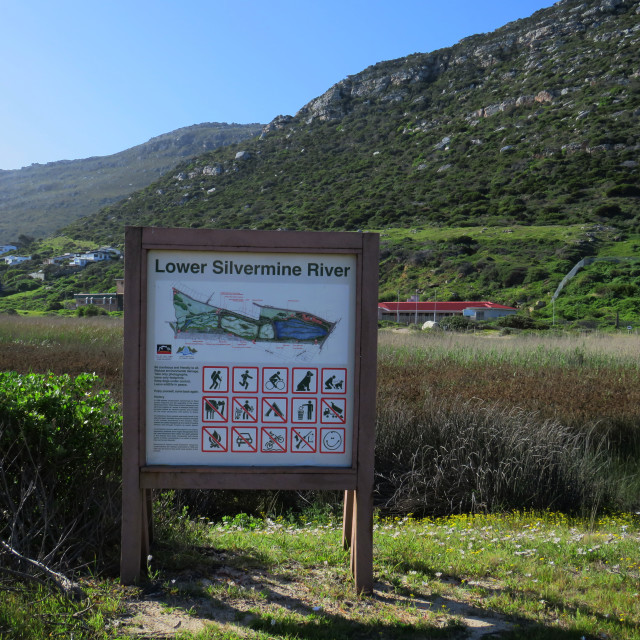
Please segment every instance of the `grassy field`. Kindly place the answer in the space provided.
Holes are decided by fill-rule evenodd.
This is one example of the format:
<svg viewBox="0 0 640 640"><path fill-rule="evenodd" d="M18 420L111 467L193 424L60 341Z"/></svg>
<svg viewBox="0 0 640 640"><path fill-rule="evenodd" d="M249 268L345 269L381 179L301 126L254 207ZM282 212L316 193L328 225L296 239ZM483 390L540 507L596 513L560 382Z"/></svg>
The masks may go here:
<svg viewBox="0 0 640 640"><path fill-rule="evenodd" d="M349 577L347 552L342 550L335 497L301 493L297 502L283 502L277 494L256 503L255 495L171 492L156 496L156 544L149 559L147 580L139 587L121 587L117 580L117 556L108 551L99 565L84 557L85 567L67 567L85 593L78 601L63 598L43 582L21 581L0 567L0 639L67 637L92 639L141 637L228 638L479 638L496 632L503 638L640 639L640 505L638 492L640 339L633 335L550 336L522 335L499 336L382 331L379 338L378 439L376 454L375 590L373 596L356 595ZM19 372L98 373L117 400L122 386L122 320L106 318L29 318L0 315L0 369Z"/></svg>
<svg viewBox="0 0 640 640"><path fill-rule="evenodd" d="M640 523L629 515L603 517L591 526L556 512L445 517L438 519L415 520L409 517L377 521L374 526L374 594L362 597L354 592L348 571L348 555L340 545L340 523L311 515L304 520L258 519L242 516L212 523L204 519L165 520L157 513L160 540L148 562L149 578L139 587L123 587L107 578L85 577L79 581L88 596L77 603L34 594L43 599L37 609L27 610L18 593L9 594L4 606L5 618L15 629L25 629L25 635L4 634L2 638L43 638L62 628L76 639L145 638L243 639L410 638L474 638L586 640L606 639L637 640L640 636L640 554Z"/></svg>
<svg viewBox="0 0 640 640"><path fill-rule="evenodd" d="M379 340L379 369L380 391L383 395L389 389L410 401L460 398L467 399L475 398L538 412L544 416L577 426L592 423L610 426L630 422L630 430L635 432L640 411L640 336L624 334L602 334L583 337L566 334L555 336L528 334L516 336L504 336L475 334L410 332L382 331ZM393 387L386 385L387 379L394 379Z"/></svg>
<svg viewBox="0 0 640 640"><path fill-rule="evenodd" d="M15 371L21 373L48 373L76 375L88 372L97 374L103 379L105 386L117 398L121 398L122 384L123 318L98 317L92 318L67 318L55 316L28 317L0 314L0 371Z"/></svg>

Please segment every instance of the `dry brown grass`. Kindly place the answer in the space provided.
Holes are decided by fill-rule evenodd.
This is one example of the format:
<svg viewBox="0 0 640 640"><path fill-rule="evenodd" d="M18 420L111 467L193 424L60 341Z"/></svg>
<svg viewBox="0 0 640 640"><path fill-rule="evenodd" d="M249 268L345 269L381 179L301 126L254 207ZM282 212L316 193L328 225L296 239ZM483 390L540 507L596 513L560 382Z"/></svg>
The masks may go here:
<svg viewBox="0 0 640 640"><path fill-rule="evenodd" d="M637 336L545 337L529 336L490 337L449 333L432 335L383 331L380 335L378 382L379 403L400 402L419 406L425 403L454 403L477 399L539 413L543 419L556 419L565 424L577 427L598 421L604 427L617 429L622 425L640 425L640 340ZM30 318L0 315L0 370L78 375L87 372L96 372L116 398L121 398L122 380L122 320L118 318L68 318L54 317Z"/></svg>
<svg viewBox="0 0 640 640"><path fill-rule="evenodd" d="M22 317L0 315L0 370L22 373L47 373L77 375L84 373L97 373L117 400L121 397L122 385L123 323L121 318L98 317L94 318L68 318L52 316L40 317Z"/></svg>
<svg viewBox="0 0 640 640"><path fill-rule="evenodd" d="M382 404L401 399L407 404L439 403L452 404L478 399L507 408L516 408L538 413L542 419L555 419L566 425L578 428L597 423L625 447L630 439L640 440L637 432L640 424L640 373L639 366L640 340L635 336L626 336L541 338L529 337L488 338L476 336L450 334L431 337L410 334L389 336L384 332L380 340L378 403Z"/></svg>

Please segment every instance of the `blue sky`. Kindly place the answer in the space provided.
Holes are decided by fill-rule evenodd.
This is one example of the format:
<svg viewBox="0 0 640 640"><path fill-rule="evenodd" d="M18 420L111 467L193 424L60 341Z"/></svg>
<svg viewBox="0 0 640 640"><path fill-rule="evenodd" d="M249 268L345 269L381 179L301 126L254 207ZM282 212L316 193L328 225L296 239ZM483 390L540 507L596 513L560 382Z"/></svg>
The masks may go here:
<svg viewBox="0 0 640 640"><path fill-rule="evenodd" d="M0 0L0 126L0 169L14 169L36 163L113 154L171 130L203 122L267 123L279 114L291 114L343 78L378 62L449 46L474 33L487 32L553 4L553 0L340 0L274 0L270 1L227 0Z"/></svg>

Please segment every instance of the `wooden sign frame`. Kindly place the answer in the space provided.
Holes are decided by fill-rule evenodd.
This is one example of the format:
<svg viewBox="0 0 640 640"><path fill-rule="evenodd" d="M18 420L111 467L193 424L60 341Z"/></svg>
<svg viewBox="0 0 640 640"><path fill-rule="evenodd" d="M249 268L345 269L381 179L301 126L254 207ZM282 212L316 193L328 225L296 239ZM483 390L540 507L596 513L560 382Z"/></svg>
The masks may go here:
<svg viewBox="0 0 640 640"><path fill-rule="evenodd" d="M152 541L152 489L185 489L294 490L317 489L344 490L343 545L351 550L351 567L357 592L371 593L373 588L373 541L372 536L377 352L377 304L379 236L372 233L247 231L200 229L173 229L149 227L127 227L125 238L124 390L123 469L121 580L124 585L139 581ZM355 319L352 433L351 464L347 466L237 466L148 464L146 455L147 341L150 314L147 285L149 251L161 251L237 253L241 258L252 254L345 255L355 259Z"/></svg>

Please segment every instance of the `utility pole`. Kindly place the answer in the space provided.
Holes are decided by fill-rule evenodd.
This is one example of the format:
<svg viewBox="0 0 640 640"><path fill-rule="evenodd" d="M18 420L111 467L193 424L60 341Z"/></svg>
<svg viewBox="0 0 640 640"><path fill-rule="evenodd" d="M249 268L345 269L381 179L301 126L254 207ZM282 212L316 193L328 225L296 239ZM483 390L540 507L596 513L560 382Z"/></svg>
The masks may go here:
<svg viewBox="0 0 640 640"><path fill-rule="evenodd" d="M436 320L436 315L437 299L437 295L438 289L436 286L435 291L435 298L433 316L433 321L435 324Z"/></svg>

